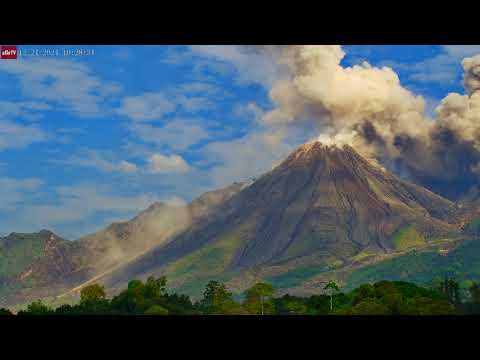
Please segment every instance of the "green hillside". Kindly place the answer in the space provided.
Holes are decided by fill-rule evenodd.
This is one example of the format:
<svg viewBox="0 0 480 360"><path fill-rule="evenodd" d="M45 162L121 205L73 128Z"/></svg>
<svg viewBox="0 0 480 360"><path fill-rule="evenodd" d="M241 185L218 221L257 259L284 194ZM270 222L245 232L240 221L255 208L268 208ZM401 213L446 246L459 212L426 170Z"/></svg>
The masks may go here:
<svg viewBox="0 0 480 360"><path fill-rule="evenodd" d="M379 263L363 267L353 271L346 282L345 290L352 289L363 283L371 283L382 280L398 280L412 282L425 285L444 277L446 273L462 282L470 280L480 281L480 240L472 240L466 241L446 254L441 254L435 250L423 252L410 252L407 254L383 261Z"/></svg>
<svg viewBox="0 0 480 360"><path fill-rule="evenodd" d="M27 234L15 233L0 239L0 278L8 278L17 275L26 270L29 265L36 259L41 256L48 237L44 234L40 232L40 233Z"/></svg>
<svg viewBox="0 0 480 360"><path fill-rule="evenodd" d="M223 237L217 242L207 245L167 266L165 273L173 284L172 288L179 292L185 293L195 298L200 297L206 284L211 280L223 281L227 281L235 275L224 271L233 258L234 254L241 242L239 232L234 232L233 234Z"/></svg>
<svg viewBox="0 0 480 360"><path fill-rule="evenodd" d="M399 230L394 234L393 239L393 244L396 250L403 250L414 247L419 246L425 245L425 240L423 236L417 232L413 226L408 226Z"/></svg>
<svg viewBox="0 0 480 360"><path fill-rule="evenodd" d="M301 284L307 280L318 274L329 270L329 267L324 265L313 265L309 266L305 266L297 268L279 275L270 277L265 280L270 283L275 287L279 289L286 288L291 288L297 286Z"/></svg>

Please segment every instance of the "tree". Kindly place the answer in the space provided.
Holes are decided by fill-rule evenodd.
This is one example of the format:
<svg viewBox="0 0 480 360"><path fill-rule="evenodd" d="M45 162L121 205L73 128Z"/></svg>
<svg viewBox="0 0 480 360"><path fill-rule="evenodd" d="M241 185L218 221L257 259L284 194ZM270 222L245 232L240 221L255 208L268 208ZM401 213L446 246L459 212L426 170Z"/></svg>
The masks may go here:
<svg viewBox="0 0 480 360"><path fill-rule="evenodd" d="M196 308L193 304L189 296L185 295L181 295L175 293L171 294L166 294L162 295L161 299L159 302L160 305L168 309L170 315L188 315L201 314L201 311Z"/></svg>
<svg viewBox="0 0 480 360"><path fill-rule="evenodd" d="M201 308L205 314L221 314L227 312L231 307L235 307L236 304L233 299L232 293L228 291L225 285L220 283L216 281L210 281L207 285L202 299L200 303Z"/></svg>
<svg viewBox="0 0 480 360"><path fill-rule="evenodd" d="M416 298L412 306L415 310L414 315L452 315L456 314L455 307L448 301L444 299L434 299L423 297L421 297L417 299Z"/></svg>
<svg viewBox="0 0 480 360"><path fill-rule="evenodd" d="M159 297L165 292L166 286L167 281L165 276L161 276L160 278L156 279L152 276L150 276L147 280L144 286L144 294L146 298L151 299L155 299Z"/></svg>
<svg viewBox="0 0 480 360"><path fill-rule="evenodd" d="M348 309L346 314L351 315L386 315L391 314L387 306L377 299L368 298L360 302L349 310Z"/></svg>
<svg viewBox="0 0 480 360"><path fill-rule="evenodd" d="M110 302L106 298L106 294L104 286L97 284L93 284L82 288L80 296L80 304L71 309L72 312L76 312L88 314L105 314L110 313ZM62 309L65 311L66 309Z"/></svg>
<svg viewBox="0 0 480 360"><path fill-rule="evenodd" d="M82 304L90 302L93 302L105 299L106 295L104 286L98 284L94 284L85 287L81 290L80 297L80 303Z"/></svg>
<svg viewBox="0 0 480 360"><path fill-rule="evenodd" d="M451 304L458 305L461 303L460 292L460 288L459 284L455 280L455 279L446 275L445 276L440 288L440 292L446 297Z"/></svg>
<svg viewBox="0 0 480 360"><path fill-rule="evenodd" d="M249 309L252 313L264 315L266 304L269 309L273 308L272 302L271 304L271 299L275 291L272 285L265 283L258 283L245 291L245 297L244 306Z"/></svg>
<svg viewBox="0 0 480 360"><path fill-rule="evenodd" d="M480 304L480 285L475 282L472 282L472 283L468 290L470 294L471 300L474 304Z"/></svg>
<svg viewBox="0 0 480 360"><path fill-rule="evenodd" d="M4 316L13 315L13 313L8 309L4 308L0 308L0 316Z"/></svg>
<svg viewBox="0 0 480 360"><path fill-rule="evenodd" d="M138 280L132 280L128 283L127 288L129 290L131 290L141 288L143 285L142 281Z"/></svg>
<svg viewBox="0 0 480 360"><path fill-rule="evenodd" d="M306 313L307 311L307 306L304 304L298 301L288 301L285 305L285 307L290 315L302 315Z"/></svg>
<svg viewBox="0 0 480 360"><path fill-rule="evenodd" d="M168 315L168 310L159 305L154 305L152 306L146 310L144 314L147 315Z"/></svg>
<svg viewBox="0 0 480 360"><path fill-rule="evenodd" d="M330 297L327 295L323 294L321 295L313 295L306 299L306 304L308 308L308 313L314 315L318 315L327 314L329 313L330 305ZM338 299L336 299L337 306L338 308Z"/></svg>
<svg viewBox="0 0 480 360"><path fill-rule="evenodd" d="M53 313L53 310L42 302L42 300L37 300L28 305L26 311L20 311L19 314L21 315L25 314L30 315L44 315Z"/></svg>
<svg viewBox="0 0 480 360"><path fill-rule="evenodd" d="M330 311L333 311L333 294L339 291L339 289L335 281L331 280L325 285L324 290L328 290L330 294Z"/></svg>
<svg viewBox="0 0 480 360"><path fill-rule="evenodd" d="M141 280L133 280L128 283L127 289L123 291L112 299L112 308L116 313L131 314L143 314L145 310L149 307L145 300L144 293L144 289L145 287Z"/></svg>
<svg viewBox="0 0 480 360"><path fill-rule="evenodd" d="M352 292L353 299L352 300L352 305L354 306L363 301L367 299L370 299L375 297L375 288L370 284L364 284L359 287Z"/></svg>
<svg viewBox="0 0 480 360"><path fill-rule="evenodd" d="M75 313L74 307L68 304L62 304L62 305L56 308L55 310L55 314L66 315L71 314L71 315Z"/></svg>

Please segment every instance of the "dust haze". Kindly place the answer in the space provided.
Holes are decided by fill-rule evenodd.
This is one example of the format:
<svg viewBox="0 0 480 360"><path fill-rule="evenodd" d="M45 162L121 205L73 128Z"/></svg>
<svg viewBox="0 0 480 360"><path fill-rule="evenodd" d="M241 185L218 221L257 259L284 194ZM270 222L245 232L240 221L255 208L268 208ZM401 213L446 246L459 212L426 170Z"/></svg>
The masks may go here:
<svg viewBox="0 0 480 360"><path fill-rule="evenodd" d="M114 223L104 230L81 239L89 250L90 256L95 256L97 272L129 260L147 251L153 247L167 244L174 236L189 226L192 221L192 216L187 204L179 202L170 202L168 203L155 203L146 210L130 221L119 223Z"/></svg>

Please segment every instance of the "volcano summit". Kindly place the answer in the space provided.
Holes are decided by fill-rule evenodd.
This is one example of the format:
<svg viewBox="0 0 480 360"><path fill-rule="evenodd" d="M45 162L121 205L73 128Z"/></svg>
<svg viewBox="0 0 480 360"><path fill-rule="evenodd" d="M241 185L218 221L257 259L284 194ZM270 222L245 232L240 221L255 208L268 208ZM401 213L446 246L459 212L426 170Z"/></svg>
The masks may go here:
<svg viewBox="0 0 480 360"><path fill-rule="evenodd" d="M209 278L216 277L227 280L239 273L292 263L313 261L326 266L337 263L346 263L351 258L365 252L385 254L396 250L403 245L395 242L395 235L406 229L413 229L415 241L425 244L434 239L456 237L461 233L455 222L456 204L423 188L402 180L382 168L370 163L349 146L326 146L319 142L313 142L300 147L279 165L223 203L205 220L193 225L166 245L156 248L106 278L108 286L116 286L132 278L164 273L177 285L188 291Z"/></svg>

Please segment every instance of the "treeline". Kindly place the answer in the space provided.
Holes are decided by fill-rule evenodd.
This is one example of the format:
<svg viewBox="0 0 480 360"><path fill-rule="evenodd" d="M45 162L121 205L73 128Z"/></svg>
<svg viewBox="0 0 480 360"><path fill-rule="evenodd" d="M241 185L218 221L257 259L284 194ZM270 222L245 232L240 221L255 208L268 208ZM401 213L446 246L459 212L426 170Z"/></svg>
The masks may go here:
<svg viewBox="0 0 480 360"><path fill-rule="evenodd" d="M445 280L438 288L431 289L418 286L412 283L396 281L381 281L374 284L365 284L347 293L341 292L335 282L331 281L324 287L326 294L303 297L287 295L275 298L275 289L268 283L258 283L245 291L241 301L235 301L233 295L224 284L214 281L208 283L201 299L194 303L189 296L166 292L166 277L155 278L151 277L145 282L134 280L129 283L127 288L111 299L107 298L104 287L98 284L94 284L81 289L80 302L74 305L65 304L53 309L39 300L28 305L26 309L18 312L17 316L34 315L446 315L476 313L480 312L480 286L476 284L471 285L468 301L463 301L459 295L458 284L450 279ZM8 309L0 309L0 315L13 315Z"/></svg>

